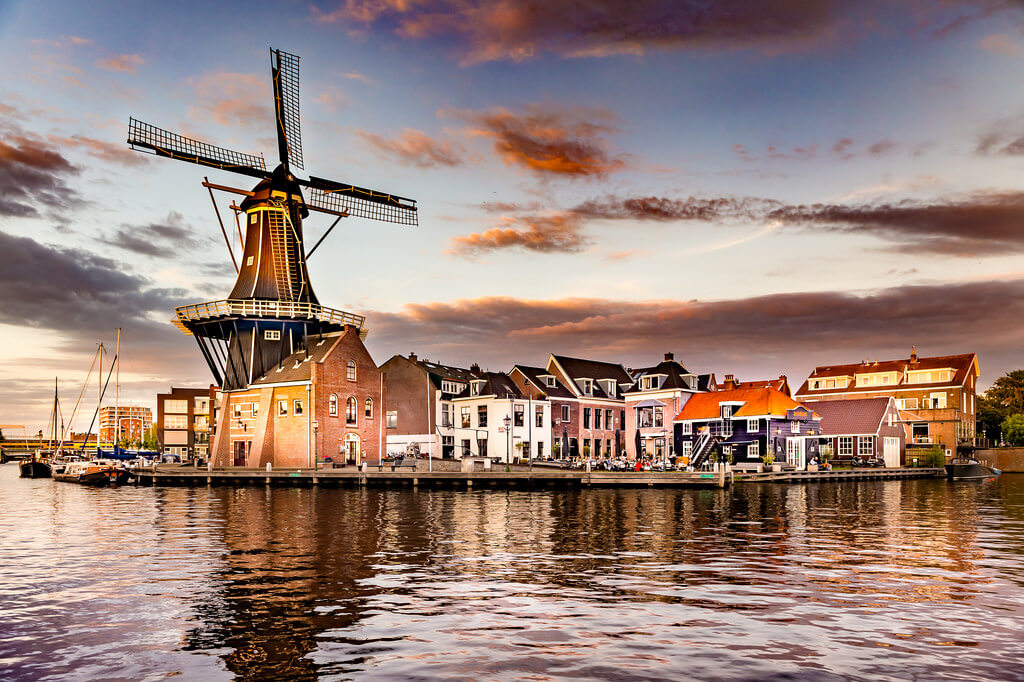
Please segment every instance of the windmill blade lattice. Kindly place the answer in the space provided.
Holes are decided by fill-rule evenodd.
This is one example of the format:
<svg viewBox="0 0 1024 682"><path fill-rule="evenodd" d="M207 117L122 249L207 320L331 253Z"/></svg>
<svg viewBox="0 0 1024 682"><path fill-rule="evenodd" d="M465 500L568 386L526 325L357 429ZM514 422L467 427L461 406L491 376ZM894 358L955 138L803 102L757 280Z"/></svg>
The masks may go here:
<svg viewBox="0 0 1024 682"><path fill-rule="evenodd" d="M300 183L310 188L305 202L308 208L338 215L343 214L397 224L414 226L418 225L418 213L415 200L320 178L311 177L309 181Z"/></svg>
<svg viewBox="0 0 1024 682"><path fill-rule="evenodd" d="M145 149L153 151L156 155L181 160L225 170L229 170L254 177L263 178L269 176L263 157L237 152L206 143L130 118L128 142L133 149Z"/></svg>
<svg viewBox="0 0 1024 682"><path fill-rule="evenodd" d="M277 59L276 77L278 130L283 132L288 164L292 167L304 169L300 122L299 81L299 57L280 50L272 50Z"/></svg>

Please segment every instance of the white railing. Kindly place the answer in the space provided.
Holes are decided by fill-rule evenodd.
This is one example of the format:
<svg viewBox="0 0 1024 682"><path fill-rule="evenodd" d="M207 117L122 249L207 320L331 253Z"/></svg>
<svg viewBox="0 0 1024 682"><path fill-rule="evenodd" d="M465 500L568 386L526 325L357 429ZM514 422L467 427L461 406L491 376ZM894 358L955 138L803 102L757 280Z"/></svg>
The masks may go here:
<svg viewBox="0 0 1024 682"><path fill-rule="evenodd" d="M233 316L245 317L311 319L341 325L351 325L363 330L365 317L307 302L278 301L251 299L223 299L219 300L183 306L175 308L176 320L181 327L188 322L201 321L213 318Z"/></svg>

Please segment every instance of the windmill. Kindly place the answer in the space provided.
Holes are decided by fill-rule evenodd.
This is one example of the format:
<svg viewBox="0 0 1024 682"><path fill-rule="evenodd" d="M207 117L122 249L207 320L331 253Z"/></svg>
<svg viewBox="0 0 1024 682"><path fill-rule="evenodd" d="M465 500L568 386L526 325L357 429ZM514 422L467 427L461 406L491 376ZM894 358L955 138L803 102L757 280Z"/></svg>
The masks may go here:
<svg viewBox="0 0 1024 682"><path fill-rule="evenodd" d="M304 169L299 113L299 57L271 48L271 70L280 165L268 172L263 158L218 147L130 118L128 143L133 149L252 177L260 180L251 191L203 182L210 191L217 189L245 196L235 214L245 214L245 234L240 261L235 261L237 279L227 299L177 307L173 322L186 333L194 336L218 384L225 390L244 389L292 353L308 348L310 337L355 326L365 338L364 317L321 306L310 283L306 260L342 217L353 216L403 225L417 225L416 202L400 196L316 177L298 178L293 169ZM335 216L335 221L307 254L305 248L302 223L311 210ZM221 221L221 228L230 249L230 241Z"/></svg>

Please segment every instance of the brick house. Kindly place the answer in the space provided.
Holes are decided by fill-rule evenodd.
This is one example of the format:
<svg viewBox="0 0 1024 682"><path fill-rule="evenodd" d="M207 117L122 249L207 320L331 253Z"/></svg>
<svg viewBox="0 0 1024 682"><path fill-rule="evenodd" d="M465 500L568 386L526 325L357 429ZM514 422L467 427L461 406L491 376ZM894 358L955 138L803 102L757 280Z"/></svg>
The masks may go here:
<svg viewBox="0 0 1024 682"><path fill-rule="evenodd" d="M786 375L780 375L777 379L745 381L738 381L733 374L726 374L723 381L717 386L717 390L725 390L770 387L774 388L788 397L794 397Z"/></svg>
<svg viewBox="0 0 1024 682"><path fill-rule="evenodd" d="M413 450L436 457L451 458L455 456L457 435L454 428L454 408L451 400L469 387L469 380L481 373L478 365L468 369L443 364L419 358L414 352L407 356L395 355L381 366L388 400L386 434L387 451L397 454Z"/></svg>
<svg viewBox="0 0 1024 682"><path fill-rule="evenodd" d="M655 366L630 371L636 382L623 392L626 419L624 445L628 458L635 460L638 456L662 460L673 457L675 453L672 419L683 407L693 394L700 392L700 376L690 372L670 353L666 353L662 362Z"/></svg>
<svg viewBox="0 0 1024 682"><path fill-rule="evenodd" d="M135 441L141 441L148 429L154 425L152 409L148 406L126 405L120 406L103 406L100 411L99 422L99 435L102 442L113 443L118 435L122 440Z"/></svg>
<svg viewBox="0 0 1024 682"><path fill-rule="evenodd" d="M211 388L171 387L170 393L157 394L157 414L155 426L158 449L161 454L172 455L183 458L205 458L209 453L211 418L213 411L213 405L210 399Z"/></svg>
<svg viewBox="0 0 1024 682"><path fill-rule="evenodd" d="M977 356L973 353L947 356L919 357L914 348L907 359L865 361L855 364L816 367L794 396L801 402L873 397L893 397L899 410L905 411L904 424L909 448L927 448L936 443L945 450L947 456L954 455L958 446L973 444L976 431L976 394L979 371Z"/></svg>
<svg viewBox="0 0 1024 682"><path fill-rule="evenodd" d="M771 387L723 390L692 395L674 419L675 454L687 460L689 465L697 467L707 464L712 453L727 459L731 457L738 467L760 465L762 455L773 454L776 463L786 463L802 468L819 453L819 441L821 434L820 417L810 409Z"/></svg>
<svg viewBox="0 0 1024 682"><path fill-rule="evenodd" d="M904 463L906 436L894 398L889 397L817 401L809 405L821 418L821 444L830 446L833 458L843 460L879 458L889 467L898 467Z"/></svg>
<svg viewBox="0 0 1024 682"><path fill-rule="evenodd" d="M459 456L481 456L508 462L548 458L552 452L551 401L530 391L522 391L508 374L497 372L482 372L470 379L466 389L452 400L454 408L455 449Z"/></svg>
<svg viewBox="0 0 1024 682"><path fill-rule="evenodd" d="M596 459L619 454L625 446L625 421L623 392L635 382L622 365L551 354L545 370L572 393L573 399L561 403L560 410L552 415L553 441L558 441L560 453L568 446L569 457L588 456Z"/></svg>
<svg viewBox="0 0 1024 682"><path fill-rule="evenodd" d="M277 467L312 467L317 462L355 465L364 460L376 461L384 448L386 390L381 373L359 337L359 330L349 324L342 331L311 338L309 348L292 354L244 389L222 392L213 449L214 465L262 467L269 463Z"/></svg>
<svg viewBox="0 0 1024 682"><path fill-rule="evenodd" d="M509 378L516 386L521 395L534 400L546 400L549 404L551 436L551 447L546 455L555 458L568 457L571 450L563 444L563 431L568 432L568 428L573 422L573 414L577 415L574 421L579 422L579 407L576 395L559 381L556 375L543 368L516 364L509 373Z"/></svg>

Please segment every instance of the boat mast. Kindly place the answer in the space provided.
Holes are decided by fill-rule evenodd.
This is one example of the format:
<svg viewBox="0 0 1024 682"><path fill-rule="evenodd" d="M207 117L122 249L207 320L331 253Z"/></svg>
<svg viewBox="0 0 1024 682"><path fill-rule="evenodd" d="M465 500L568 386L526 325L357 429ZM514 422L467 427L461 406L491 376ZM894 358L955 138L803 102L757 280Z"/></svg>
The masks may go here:
<svg viewBox="0 0 1024 682"><path fill-rule="evenodd" d="M120 344L121 328L117 328L117 335L115 357L116 366L115 383L115 421L114 452L117 453L120 439L120 431L121 417L119 407L119 379L120 357L119 350Z"/></svg>
<svg viewBox="0 0 1024 682"><path fill-rule="evenodd" d="M103 386L102 374L104 346L100 342L98 351L99 353L99 363L100 371L98 374L98 398L96 418L99 423L97 431L97 457L101 456L101 435L102 431L101 424L101 409Z"/></svg>

